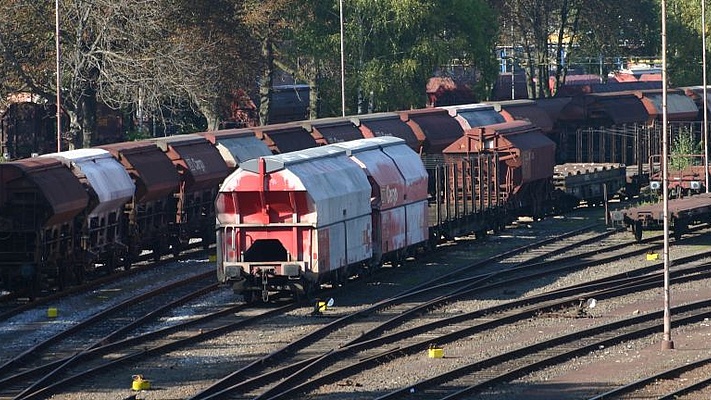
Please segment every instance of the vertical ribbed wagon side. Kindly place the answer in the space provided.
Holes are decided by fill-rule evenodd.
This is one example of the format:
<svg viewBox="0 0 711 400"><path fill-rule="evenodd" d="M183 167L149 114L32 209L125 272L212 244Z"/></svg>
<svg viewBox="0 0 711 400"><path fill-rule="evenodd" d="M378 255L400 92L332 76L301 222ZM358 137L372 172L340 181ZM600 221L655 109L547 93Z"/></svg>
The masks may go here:
<svg viewBox="0 0 711 400"><path fill-rule="evenodd" d="M217 219L217 268L219 281L233 283L236 292L244 293L246 300L266 299L277 293L301 294L322 282L340 279L339 275L347 274L347 266L368 262L372 258L370 200L371 188L367 178L358 165L350 160L343 149L331 145L295 152L260 158L245 162L223 182L215 203Z"/></svg>
<svg viewBox="0 0 711 400"><path fill-rule="evenodd" d="M424 246L428 240L428 174L418 154L408 147L404 140L393 137L384 136L376 138L346 142L336 145L348 150L352 159L362 167L372 185L371 206L373 210L373 242L375 259L384 261L400 263L409 255L413 255L418 246Z"/></svg>
<svg viewBox="0 0 711 400"><path fill-rule="evenodd" d="M121 163L133 180L136 188L133 198L126 204L124 214L128 252L123 264L127 267L136 260L143 250L151 250L155 260L168 250L170 234L166 228L173 221L176 211L176 198L172 195L178 192L179 178L177 170L162 150L151 141L137 141L105 145L100 147L110 152L115 159Z"/></svg>

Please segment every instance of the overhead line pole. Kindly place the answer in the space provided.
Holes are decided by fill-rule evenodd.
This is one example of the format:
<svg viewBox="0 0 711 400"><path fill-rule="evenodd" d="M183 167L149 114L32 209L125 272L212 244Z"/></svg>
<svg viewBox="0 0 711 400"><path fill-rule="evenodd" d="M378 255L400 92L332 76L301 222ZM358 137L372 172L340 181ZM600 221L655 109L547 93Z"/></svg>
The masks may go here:
<svg viewBox="0 0 711 400"><path fill-rule="evenodd" d="M664 296L664 312L663 323L664 327L662 345L662 350L667 350L675 348L671 336L670 290L669 261L669 215L668 192L668 124L667 93L667 62L666 13L666 0L662 0L662 30L661 34L662 62L662 99L663 121L662 127L663 133L662 138L662 159L663 177L662 181L663 205L664 244L663 248L664 282L663 288Z"/></svg>
<svg viewBox="0 0 711 400"><path fill-rule="evenodd" d="M339 0L340 31L340 39L341 73L341 97L342 113L342 117L345 117L345 72L344 49L344 34L343 11L343 0Z"/></svg>
<svg viewBox="0 0 711 400"><path fill-rule="evenodd" d="M708 114L707 75L706 68L707 64L706 59L706 33L705 10L705 0L701 0L701 21L702 43L703 91L703 129L702 129L704 148L705 192L709 194L709 164L708 160L709 156L708 131Z"/></svg>
<svg viewBox="0 0 711 400"><path fill-rule="evenodd" d="M61 152L61 107L60 81L61 83L60 74L60 39L59 32L60 34L59 21L59 0L55 0L55 33L56 67L56 121L57 125L56 129L57 141L57 152Z"/></svg>

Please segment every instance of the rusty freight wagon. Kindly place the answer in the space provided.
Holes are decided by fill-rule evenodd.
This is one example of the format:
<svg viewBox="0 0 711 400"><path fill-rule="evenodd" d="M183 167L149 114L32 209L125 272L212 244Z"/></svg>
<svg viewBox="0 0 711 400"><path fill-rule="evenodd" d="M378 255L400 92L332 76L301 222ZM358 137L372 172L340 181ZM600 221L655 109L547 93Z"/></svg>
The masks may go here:
<svg viewBox="0 0 711 400"><path fill-rule="evenodd" d="M109 152L125 169L133 180L136 189L133 198L125 205L124 220L126 237L127 253L124 263L127 268L144 250L152 251L154 259L159 259L168 249L170 238L170 234L167 228L174 221L176 210L176 200L173 194L178 192L179 178L177 170L160 148L150 141L139 141L135 142L124 142L100 146Z"/></svg>
<svg viewBox="0 0 711 400"><path fill-rule="evenodd" d="M124 206L133 197L135 190L134 183L125 169L107 150L96 148L87 148L40 156L59 160L78 178L89 195L89 204L78 217L76 224L81 227L79 245L82 256L74 260L75 272L79 280L83 279L83 274L101 267L112 270L118 266L127 252L128 245L125 241L125 231L122 223Z"/></svg>
<svg viewBox="0 0 711 400"><path fill-rule="evenodd" d="M546 213L546 208L551 199L553 168L555 164L555 143L545 135L537 127L526 121L513 121L467 130L464 136L445 149L444 154L449 158L460 157L475 154L491 154L496 156L496 170L492 175L494 180L489 188L481 187L477 196L497 196L492 203L503 205L511 214L509 218L526 215L541 219Z"/></svg>
<svg viewBox="0 0 711 400"><path fill-rule="evenodd" d="M6 291L15 291L21 294L30 294L38 292L43 277L49 281L57 282L61 287L68 278L71 261L78 256L74 254L77 227L73 222L75 217L88 206L89 196L77 177L58 160L49 158L31 158L0 164L0 288Z"/></svg>
<svg viewBox="0 0 711 400"><path fill-rule="evenodd" d="M229 174L230 170L225 160L218 149L204 137L197 134L190 134L156 139L156 143L174 165L179 175L179 184L177 192L173 194L177 200L175 214L171 217L172 222L168 226L171 235L170 242L171 252L175 255L179 254L191 239L201 239L205 247L214 242L214 235L212 228L215 216L214 211L214 199L219 185Z"/></svg>

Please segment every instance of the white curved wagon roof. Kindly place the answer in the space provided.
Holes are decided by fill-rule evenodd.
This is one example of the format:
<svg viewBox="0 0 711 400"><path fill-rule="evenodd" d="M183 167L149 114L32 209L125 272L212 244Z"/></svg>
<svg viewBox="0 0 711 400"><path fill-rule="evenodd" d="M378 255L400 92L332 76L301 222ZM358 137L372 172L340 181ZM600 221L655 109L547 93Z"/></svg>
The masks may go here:
<svg viewBox="0 0 711 400"><path fill-rule="evenodd" d="M70 166L76 175L84 175L89 184L98 197L99 203L89 214L96 215L119 208L133 196L135 189L134 183L122 165L112 157L107 150L95 148L81 149L43 155L43 157L50 157L58 159Z"/></svg>
<svg viewBox="0 0 711 400"><path fill-rule="evenodd" d="M243 162L238 170L232 173L221 186L220 192L277 191L306 191L311 201L311 212L303 217L303 221L325 225L370 213L369 203L371 192L371 187L365 174L360 167L350 159L344 149L333 145L329 145L285 154L263 157ZM252 179L260 174L260 168L270 179Z"/></svg>
<svg viewBox="0 0 711 400"><path fill-rule="evenodd" d="M386 187L393 189L397 189L396 198L392 198L393 190L389 190L390 194L383 194L383 201L392 205L396 205L418 201L427 198L428 173L423 164L419 155L410 148L405 140L396 137L382 136L383 137L370 138L335 144L334 145L348 150L351 156L361 163L381 186L381 191ZM393 176L387 177L392 173L391 168L394 164L398 176L395 181ZM384 171L378 171L381 167Z"/></svg>

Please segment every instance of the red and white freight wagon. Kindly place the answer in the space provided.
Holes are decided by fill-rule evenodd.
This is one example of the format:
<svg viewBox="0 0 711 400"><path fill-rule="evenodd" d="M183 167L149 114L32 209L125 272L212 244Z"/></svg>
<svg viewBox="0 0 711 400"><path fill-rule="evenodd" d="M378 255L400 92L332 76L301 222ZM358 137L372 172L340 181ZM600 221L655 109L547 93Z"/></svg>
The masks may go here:
<svg viewBox="0 0 711 400"><path fill-rule="evenodd" d="M370 260L372 256L371 236L372 232L370 203L371 187L360 167L351 161L343 149L331 146L323 146L296 152L258 158L245 162L224 181L216 198L217 234L217 267L219 281L234 283L235 291L244 293L246 301L258 300L258 294L265 302L270 294L289 292L298 294L306 292L310 287L335 276L349 265Z"/></svg>
<svg viewBox="0 0 711 400"><path fill-rule="evenodd" d="M381 137L318 147L295 152L263 157L245 162L224 181L216 198L217 224L217 271L219 281L233 283L235 291L244 294L246 301L267 300L276 294L301 295L325 282L342 282L352 275L379 264L384 254L402 257L417 244L427 241L426 202L427 174L418 157L400 138Z"/></svg>

